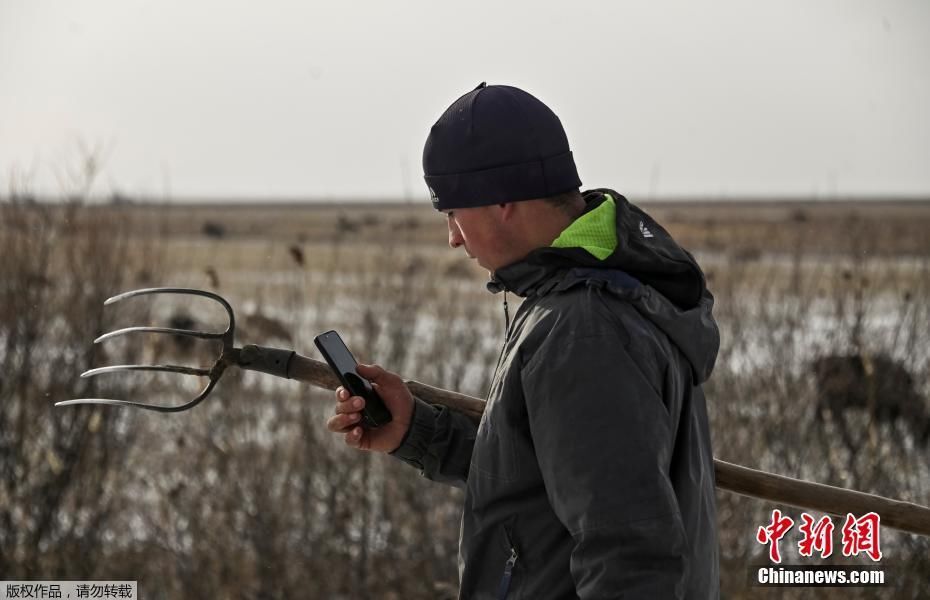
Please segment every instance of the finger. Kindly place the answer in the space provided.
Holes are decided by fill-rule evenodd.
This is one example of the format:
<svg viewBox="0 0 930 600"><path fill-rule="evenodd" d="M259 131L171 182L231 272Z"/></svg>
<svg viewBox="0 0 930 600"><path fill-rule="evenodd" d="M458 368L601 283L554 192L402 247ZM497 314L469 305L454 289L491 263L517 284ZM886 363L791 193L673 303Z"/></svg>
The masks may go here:
<svg viewBox="0 0 930 600"><path fill-rule="evenodd" d="M347 429L346 425L341 419L341 417L334 416L327 420L326 425L327 430L334 433L345 433Z"/></svg>
<svg viewBox="0 0 930 600"><path fill-rule="evenodd" d="M336 397L338 402L344 402L349 399L352 395L342 386L338 386L335 391Z"/></svg>
<svg viewBox="0 0 930 600"><path fill-rule="evenodd" d="M357 426L360 419L360 413L352 413L346 414L334 415L328 419L326 425L328 430L335 433L345 433Z"/></svg>
<svg viewBox="0 0 930 600"><path fill-rule="evenodd" d="M335 408L335 414L341 414L356 413L362 410L365 406L365 402L363 398L357 396L350 398L350 400L342 402L338 402Z"/></svg>
<svg viewBox="0 0 930 600"><path fill-rule="evenodd" d="M356 427L346 433L344 437L346 445L356 448L361 448L362 440L362 427Z"/></svg>

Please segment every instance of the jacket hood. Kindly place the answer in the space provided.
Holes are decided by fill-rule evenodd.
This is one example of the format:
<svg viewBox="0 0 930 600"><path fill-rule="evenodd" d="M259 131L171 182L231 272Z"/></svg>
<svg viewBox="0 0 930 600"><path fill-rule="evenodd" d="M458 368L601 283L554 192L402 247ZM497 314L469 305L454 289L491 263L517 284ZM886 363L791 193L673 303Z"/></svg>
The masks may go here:
<svg viewBox="0 0 930 600"><path fill-rule="evenodd" d="M627 297L641 314L665 332L688 358L698 383L706 380L712 371L719 347L719 331L712 315L713 297L707 289L705 276L692 255L676 243L671 235L644 211L613 190L601 188L584 192L586 214L600 206L610 195L616 206L616 247L609 256L601 260L582 247L548 247L535 249L522 260L496 270L487 288L495 293L505 290L526 297L567 289L577 284L596 285Z"/></svg>

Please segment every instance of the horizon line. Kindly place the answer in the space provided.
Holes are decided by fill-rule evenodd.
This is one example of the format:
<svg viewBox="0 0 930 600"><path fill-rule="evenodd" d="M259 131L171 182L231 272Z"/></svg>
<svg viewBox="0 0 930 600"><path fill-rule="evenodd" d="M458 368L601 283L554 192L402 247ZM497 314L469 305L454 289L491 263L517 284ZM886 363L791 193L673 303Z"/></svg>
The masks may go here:
<svg viewBox="0 0 930 600"><path fill-rule="evenodd" d="M272 205L298 205L331 206L346 204L356 206L374 205L383 206L409 206L420 205L431 207L428 197L418 198L367 196L308 196L286 195L191 195L181 196L135 195L115 193L108 195L92 195L85 197L75 194L70 195L36 194L0 194L0 203L9 203L14 200L48 204L61 204L71 202L79 202L88 205L118 206L123 205L158 205L209 206L216 205L239 206ZM738 195L700 194L665 194L661 195L639 194L623 194L627 198L640 203L683 204L703 203L708 204L764 204L857 203L862 204L885 203L921 203L930 202L930 194L882 194L878 193L814 195L800 194L759 194Z"/></svg>

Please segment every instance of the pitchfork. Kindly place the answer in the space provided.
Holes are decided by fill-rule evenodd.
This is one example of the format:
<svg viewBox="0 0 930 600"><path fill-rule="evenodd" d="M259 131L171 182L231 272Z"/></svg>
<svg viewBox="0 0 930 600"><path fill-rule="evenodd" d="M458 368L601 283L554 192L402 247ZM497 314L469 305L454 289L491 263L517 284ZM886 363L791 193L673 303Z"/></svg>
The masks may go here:
<svg viewBox="0 0 930 600"><path fill-rule="evenodd" d="M169 406L125 400L90 398L61 401L55 405L96 404L127 406L162 412L179 412L193 408L209 395L227 368L231 366L304 382L332 390L339 385L338 379L325 363L301 355L292 350L246 345L241 348L234 347L235 321L233 308L224 298L214 293L197 289L164 287L134 290L106 299L105 306L141 295L160 294L184 294L205 297L218 302L227 312L229 323L223 332L212 332L160 327L129 327L108 333L97 338L96 343L129 334L141 333L170 334L222 341L222 351L210 368L200 368L172 365L120 365L97 368L83 373L82 377L125 371L156 371L208 377L208 383L196 397L184 404ZM863 514L874 511L879 514L883 525L930 537L930 508L879 496L791 478L756 470L714 459L717 488L780 503L820 511L843 517L848 513ZM485 402L477 398L408 380L406 384L412 394L427 402L445 406L464 414L476 422L480 421Z"/></svg>
<svg viewBox="0 0 930 600"><path fill-rule="evenodd" d="M126 406L161 412L180 412L193 408L210 394L229 366L268 374L278 377L297 380L333 390L341 383L326 363L300 355L293 350L251 345L235 348L235 315L230 303L220 295L208 291L188 288L159 287L134 290L117 295L105 300L104 306L139 296L157 294L175 294L199 296L213 300L224 308L228 316L228 326L221 332L147 326L128 327L107 333L97 338L94 344L129 334L145 333L178 335L202 339L222 341L222 351L210 367L195 367L175 365L136 364L109 366L91 369L83 373L80 377L90 377L107 373L130 371L168 372L209 378L208 382L196 397L183 404L174 406L118 399L84 398L57 402L56 406L83 404L98 404ZM425 400L445 405L479 420L485 403L475 398L408 380L407 385L413 394Z"/></svg>

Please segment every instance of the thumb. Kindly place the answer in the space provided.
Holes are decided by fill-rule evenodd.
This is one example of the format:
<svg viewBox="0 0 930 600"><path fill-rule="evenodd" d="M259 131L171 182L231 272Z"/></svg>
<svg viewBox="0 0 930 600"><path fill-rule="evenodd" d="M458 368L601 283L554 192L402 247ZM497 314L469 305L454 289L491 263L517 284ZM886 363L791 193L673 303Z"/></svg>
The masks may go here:
<svg viewBox="0 0 930 600"><path fill-rule="evenodd" d="M401 377L395 373L389 371L378 365L358 364L356 370L358 374L372 382L374 385L391 392L395 392L401 388L406 389L405 383Z"/></svg>
<svg viewBox="0 0 930 600"><path fill-rule="evenodd" d="M358 374L364 377L370 381L383 384L389 373L379 365L357 364L356 370Z"/></svg>

